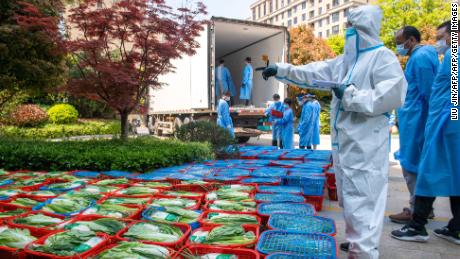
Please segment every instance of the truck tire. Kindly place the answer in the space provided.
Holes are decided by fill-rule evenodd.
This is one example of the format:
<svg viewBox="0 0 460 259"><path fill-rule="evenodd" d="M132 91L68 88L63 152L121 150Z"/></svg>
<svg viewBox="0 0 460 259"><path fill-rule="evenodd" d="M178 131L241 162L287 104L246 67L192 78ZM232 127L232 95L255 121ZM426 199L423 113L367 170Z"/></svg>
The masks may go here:
<svg viewBox="0 0 460 259"><path fill-rule="evenodd" d="M243 144L248 142L250 139L250 137L237 137L237 140L239 144Z"/></svg>

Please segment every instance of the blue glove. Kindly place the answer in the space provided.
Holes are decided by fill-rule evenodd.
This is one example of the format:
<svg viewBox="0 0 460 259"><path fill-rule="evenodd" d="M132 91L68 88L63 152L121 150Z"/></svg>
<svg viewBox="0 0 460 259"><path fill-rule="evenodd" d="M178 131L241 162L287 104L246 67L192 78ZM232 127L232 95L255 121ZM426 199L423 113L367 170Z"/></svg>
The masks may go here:
<svg viewBox="0 0 460 259"><path fill-rule="evenodd" d="M333 91L335 96L339 99L341 100L343 97L345 89L350 85L345 85L343 84L337 87L332 88Z"/></svg>
<svg viewBox="0 0 460 259"><path fill-rule="evenodd" d="M262 73L263 78L268 81L269 77L276 76L278 69L277 65L270 65L266 67Z"/></svg>

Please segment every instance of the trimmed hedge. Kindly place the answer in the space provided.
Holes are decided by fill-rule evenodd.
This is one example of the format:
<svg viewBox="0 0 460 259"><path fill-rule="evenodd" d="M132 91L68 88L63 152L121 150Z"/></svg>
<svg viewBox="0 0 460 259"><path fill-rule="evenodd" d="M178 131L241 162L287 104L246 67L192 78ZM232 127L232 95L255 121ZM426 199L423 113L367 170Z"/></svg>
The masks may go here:
<svg viewBox="0 0 460 259"><path fill-rule="evenodd" d="M63 125L53 124L47 124L41 127L29 128L25 128L13 126L8 126L0 127L0 135L7 137L14 138L46 139L55 138L61 138L74 136L93 135L118 134L120 133L120 123L117 121L101 120L95 121L91 120L85 121L87 120L72 124Z"/></svg>
<svg viewBox="0 0 460 259"><path fill-rule="evenodd" d="M55 104L47 111L49 118L50 121L55 124L65 124L76 123L78 119L78 112L75 108L75 107L69 104Z"/></svg>
<svg viewBox="0 0 460 259"><path fill-rule="evenodd" d="M211 148L208 144L194 143L185 143L175 140L160 140L149 137L145 138L129 139L128 141L114 140L71 141L55 142L50 142L42 140L16 140L4 138L0 138L0 168L7 170L30 170L53 171L87 170L96 171L119 170L135 172L146 172L158 168L178 165L189 162L200 161L214 158Z"/></svg>

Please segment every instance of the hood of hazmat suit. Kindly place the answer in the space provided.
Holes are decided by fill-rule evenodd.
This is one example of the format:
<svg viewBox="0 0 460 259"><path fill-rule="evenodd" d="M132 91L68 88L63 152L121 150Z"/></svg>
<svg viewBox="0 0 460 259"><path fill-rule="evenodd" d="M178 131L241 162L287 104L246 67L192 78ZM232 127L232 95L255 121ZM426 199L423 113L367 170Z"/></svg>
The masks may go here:
<svg viewBox="0 0 460 259"><path fill-rule="evenodd" d="M369 258L378 259L378 247L383 225L384 212L386 203L388 183L389 143L389 113L395 109L403 105L407 88L407 84L400 63L392 51L384 47L378 36L381 28L382 11L376 6L367 5L359 7L351 11L347 20L352 24L352 28L347 30L346 53L334 59L312 63L302 66L295 66L288 64L277 64L278 68L277 79L283 82L306 88L311 87L313 80L323 80L337 82L348 85L341 100L334 96L331 108L331 118L334 168L336 172L339 200L343 209L346 226L346 239L351 243L349 258L365 259ZM351 63L344 62L351 59L346 55L354 55Z"/></svg>

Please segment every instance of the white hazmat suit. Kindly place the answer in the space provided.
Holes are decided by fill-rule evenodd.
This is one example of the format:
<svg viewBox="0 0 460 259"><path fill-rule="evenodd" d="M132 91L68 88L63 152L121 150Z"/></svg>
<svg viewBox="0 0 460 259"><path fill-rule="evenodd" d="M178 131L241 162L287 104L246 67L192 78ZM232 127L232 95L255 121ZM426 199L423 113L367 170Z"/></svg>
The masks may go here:
<svg viewBox="0 0 460 259"><path fill-rule="evenodd" d="M278 69L276 77L280 81L297 85L301 87L311 85L312 80L327 80L351 85L345 89L343 98L341 100L334 96L332 101L331 114L334 169L336 173L340 205L342 206L346 225L346 238L351 244L349 254L349 259L375 259L379 257L378 248L380 237L382 232L388 185L389 145L389 112L401 106L404 102L407 85L400 63L394 54L382 44L379 38L382 15L381 10L375 6L361 6L351 11L347 19L354 29L347 31L345 54L334 59L321 62L311 63L304 66L295 66L288 64L277 64Z"/></svg>

